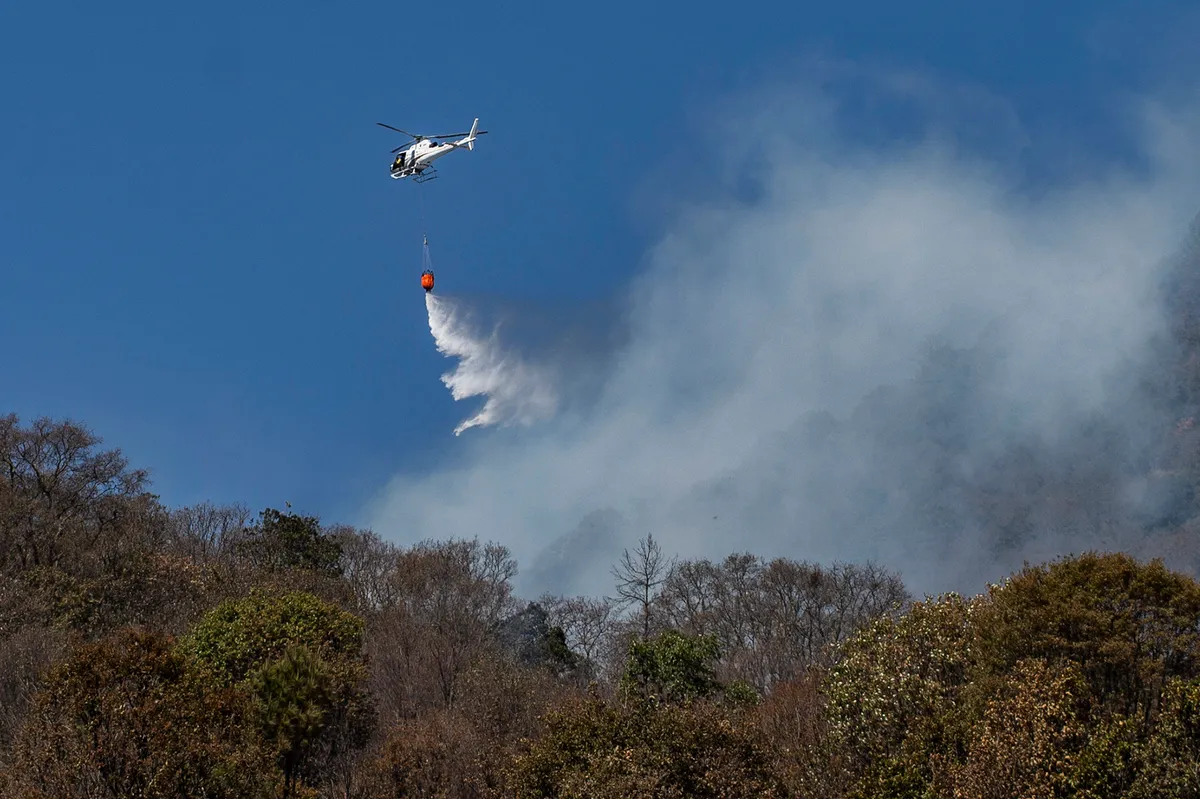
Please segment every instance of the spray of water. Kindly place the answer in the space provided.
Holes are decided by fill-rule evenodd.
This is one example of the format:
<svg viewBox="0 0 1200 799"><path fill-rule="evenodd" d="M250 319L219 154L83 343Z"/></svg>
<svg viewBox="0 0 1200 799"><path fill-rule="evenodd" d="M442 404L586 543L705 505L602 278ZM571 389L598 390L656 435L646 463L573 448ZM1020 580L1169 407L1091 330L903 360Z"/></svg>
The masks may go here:
<svg viewBox="0 0 1200 799"><path fill-rule="evenodd" d="M456 401L477 396L487 396L485 404L477 413L461 422L453 431L456 436L469 428L496 425L529 425L554 413L558 405L558 398L551 378L536 366L524 360L516 353L503 347L495 329L485 335L476 330L463 303L426 293L426 300L430 329L438 351L447 357L457 357L459 361L455 369L441 376Z"/></svg>

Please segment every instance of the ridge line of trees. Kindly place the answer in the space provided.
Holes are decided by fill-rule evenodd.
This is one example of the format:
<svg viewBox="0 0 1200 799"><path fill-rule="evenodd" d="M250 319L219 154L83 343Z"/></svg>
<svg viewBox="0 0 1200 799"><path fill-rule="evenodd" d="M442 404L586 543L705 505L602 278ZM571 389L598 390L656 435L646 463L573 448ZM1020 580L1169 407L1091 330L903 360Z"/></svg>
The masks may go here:
<svg viewBox="0 0 1200 799"><path fill-rule="evenodd" d="M735 552L721 559L671 559L651 535L613 564L614 596L515 596L511 587L518 566L505 546L475 538L395 546L373 533L290 511L209 505L170 509L149 492L147 476L79 424L40 418L23 427L12 414L0 419L0 792L13 797L534 797L764 796L879 797L1176 796L1200 793L1200 585L1192 577L1121 553L1090 553L1025 568L977 596L911 597L898 575L875 563L818 564Z"/></svg>

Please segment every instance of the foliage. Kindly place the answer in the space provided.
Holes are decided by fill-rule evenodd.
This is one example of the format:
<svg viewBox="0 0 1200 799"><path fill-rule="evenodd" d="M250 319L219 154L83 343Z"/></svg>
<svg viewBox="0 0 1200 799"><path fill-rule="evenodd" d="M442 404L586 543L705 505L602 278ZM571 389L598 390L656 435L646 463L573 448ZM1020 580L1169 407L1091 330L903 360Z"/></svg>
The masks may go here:
<svg viewBox="0 0 1200 799"><path fill-rule="evenodd" d="M1135 779L1128 794L1133 799L1164 799L1175 797L1200 795L1200 680L1171 680L1165 692L1163 707L1154 730L1141 753Z"/></svg>
<svg viewBox="0 0 1200 799"><path fill-rule="evenodd" d="M120 561L103 566L92 576L74 574L56 567L38 567L25 571L20 578L22 585L37 601L47 625L77 632L90 639L96 639L124 626L149 625L180 632L194 620L215 588L214 581L197 565L186 559L167 555L139 551L129 553Z"/></svg>
<svg viewBox="0 0 1200 799"><path fill-rule="evenodd" d="M259 521L244 532L241 548L257 565L272 569L301 569L334 576L341 574L342 545L337 535L323 531L318 518L283 512L270 508L261 511Z"/></svg>
<svg viewBox="0 0 1200 799"><path fill-rule="evenodd" d="M544 732L533 742L529 750L516 756L507 774L518 797L761 796L784 796L784 786L774 771L772 754L755 719L740 712L743 705L758 698L744 683L730 689L717 681L712 667L719 655L719 646L713 636L690 636L670 629L648 639L635 638L631 644L621 685L624 702L606 703L593 691L587 698L567 699L549 714ZM712 702L723 693L736 701Z"/></svg>
<svg viewBox="0 0 1200 799"><path fill-rule="evenodd" d="M1092 722L1087 728L1087 740L1075 757L1073 773L1070 782L1074 795L1080 799L1099 799L1128 796L1130 788L1139 771L1139 761L1144 751L1142 740L1144 732L1137 719L1115 714L1107 718Z"/></svg>
<svg viewBox="0 0 1200 799"><path fill-rule="evenodd" d="M283 592L267 589L255 589L245 598L224 601L203 617L181 642L183 648L210 670L214 679L224 685L236 684L246 679L259 664L280 659L291 646L303 646L348 665L358 660L363 643L364 621L356 616L305 592Z"/></svg>
<svg viewBox="0 0 1200 799"><path fill-rule="evenodd" d="M426 797L430 799L465 799L482 795L474 788L478 778L472 753L478 751L470 722L460 714L449 710L437 710L416 718L399 720L390 729L378 755L362 770L359 795L365 799L391 799L395 797Z"/></svg>
<svg viewBox="0 0 1200 799"><path fill-rule="evenodd" d="M643 700L674 703L709 697L720 689L713 666L719 655L719 648L715 636L688 636L674 630L668 630L651 639L632 641L627 666L621 682L621 689L628 695Z"/></svg>
<svg viewBox="0 0 1200 799"><path fill-rule="evenodd" d="M1057 670L1041 660L1019 661L987 705L980 720L972 726L965 740L966 756L962 759L936 757L943 770L935 777L941 795L973 799L1045 799L1070 795L1076 755L1087 733L1080 717L1080 700L1087 687L1074 663Z"/></svg>
<svg viewBox="0 0 1200 799"><path fill-rule="evenodd" d="M629 799L657 797L729 797L734 796L785 797L784 787L772 770L770 751L752 724L708 703L627 707L607 704L595 696L569 702L549 715L547 732L515 760L509 775L517 799L549 798L572 799Z"/></svg>
<svg viewBox="0 0 1200 799"><path fill-rule="evenodd" d="M970 602L953 595L917 604L898 619L885 618L844 645L824 682L830 738L844 763L853 796L914 796L932 794L960 797L1108 796L1145 789L1161 773L1164 786L1185 786L1189 771L1175 769L1186 734L1170 738L1173 720L1188 718L1186 691L1176 687L1159 713L1165 686L1196 675L1196 638L1200 623L1200 584L1153 561L1142 565L1128 556L1090 554L1029 568Z"/></svg>
<svg viewBox="0 0 1200 799"><path fill-rule="evenodd" d="M219 689L196 678L168 636L129 630L93 644L82 645L50 675L17 742L13 774L18 776L8 795L24 796L89 797L101 793L112 796L167 797L185 796L238 797L267 796L271 788L270 769L254 737L241 722L245 697L234 689Z"/></svg>
<svg viewBox="0 0 1200 799"><path fill-rule="evenodd" d="M1174 797L1200 792L1200 583L1155 561L1095 551L1025 568L975 598L950 594L913 603L898 576L875 564L815 564L737 552L718 560L672 560L650 535L614 569L617 598L542 596L533 604L513 596L514 561L506 547L472 538L397 547L372 533L292 513L206 505L167 511L146 489L147 477L79 424L41 419L24 426L0 416L0 795L24 798L115 796L379 797L794 796L995 799L1002 797ZM1042 449L1006 452L995 467L1004 486L1049 475L1049 486L997 495L964 485L957 508L982 507L995 540L1012 544L1033 533L1048 504L1118 474L1112 464L1030 466ZM1195 561L1200 439L1193 422L1176 429L1147 491L1171 489L1142 509L1183 563ZM941 420L968 410L941 378L971 379L965 353L934 350L922 367L913 416L932 434L939 457L950 457L965 431ZM936 534L954 534L957 511L926 507ZM1108 523L1116 501L1109 496L1085 509L1097 532ZM1200 387L1200 326L1189 322L1194 351L1188 379ZM1109 453L1102 429L1089 444Z"/></svg>
<svg viewBox="0 0 1200 799"><path fill-rule="evenodd" d="M333 677L328 667L308 649L302 646L289 647L281 659L265 664L253 673L250 679L250 688L255 700L253 716L264 741L274 747L285 779L285 796L292 793L298 776L324 732L337 698L334 692Z"/></svg>
<svg viewBox="0 0 1200 799"><path fill-rule="evenodd" d="M537 603L530 603L524 610L506 619L499 628L498 637L507 649L524 664L533 667L545 667L559 674L570 674L579 666L579 657L568 647L564 630L559 626L551 626L548 622L549 614Z"/></svg>
<svg viewBox="0 0 1200 799"><path fill-rule="evenodd" d="M308 593L255 590L244 598L225 601L208 613L181 641L181 650L195 659L201 672L216 685L238 687L254 695L256 723L278 756L288 792L295 789L297 776L312 782L333 777L346 769L355 752L366 744L375 723L375 713L365 686L367 671L362 656L364 622L360 618Z"/></svg>
<svg viewBox="0 0 1200 799"><path fill-rule="evenodd" d="M1096 704L1112 711L1134 716L1154 709L1167 679L1200 675L1200 583L1166 568L1158 559L1142 565L1128 555L1088 553L1042 566L1029 566L990 591L990 599L977 618L981 655L989 672L1006 672L1018 659L1041 658L1055 664L1070 662L1080 664Z"/></svg>
<svg viewBox="0 0 1200 799"><path fill-rule="evenodd" d="M829 671L822 686L828 701L829 732L852 775L858 775L860 796L899 796L922 790L931 783L930 755L947 732L958 691L964 686L974 657L970 621L977 603L966 601L955 593L917 603L899 619L883 618L841 646L838 661Z"/></svg>

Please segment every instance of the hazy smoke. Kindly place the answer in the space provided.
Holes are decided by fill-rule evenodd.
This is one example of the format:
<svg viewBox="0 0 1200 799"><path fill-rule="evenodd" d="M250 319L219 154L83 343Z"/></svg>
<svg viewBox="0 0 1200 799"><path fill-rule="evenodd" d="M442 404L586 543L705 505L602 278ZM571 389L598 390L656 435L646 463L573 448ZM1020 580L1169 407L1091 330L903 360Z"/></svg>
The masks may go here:
<svg viewBox="0 0 1200 799"><path fill-rule="evenodd" d="M510 545L523 566L522 590L611 591L607 567L624 547L651 530L673 554L719 557L736 550L825 561L876 559L900 571L912 589L938 591L999 577L1022 559L1119 540L1126 534L1120 505L1131 491L1109 462L1139 457L1153 412L1131 388L1165 326L1159 291L1163 259L1175 249L1199 203L1195 116L1151 106L1140 109L1136 157L1122 165L1090 165L1071 180L1033 190L1016 177L1028 136L1003 102L913 79L869 80L858 73L856 91L888 102L840 105L825 94L796 90L754 98L701 146L720 183L688 192L708 199L702 206L677 198L676 212L623 303L628 320L625 342L604 350L611 364L598 371L592 358L561 358L548 368L467 324L432 296L429 322L440 350L462 360L444 379L456 399L487 394L485 408L459 426L541 421L530 428L469 441L453 468L391 482L365 520L387 538L478 536ZM888 103L926 121L919 134L887 145L853 139L854 130L878 128L860 115ZM580 412L563 414L558 391L575 371L598 375ZM969 147L953 135L960 129L974 132Z"/></svg>

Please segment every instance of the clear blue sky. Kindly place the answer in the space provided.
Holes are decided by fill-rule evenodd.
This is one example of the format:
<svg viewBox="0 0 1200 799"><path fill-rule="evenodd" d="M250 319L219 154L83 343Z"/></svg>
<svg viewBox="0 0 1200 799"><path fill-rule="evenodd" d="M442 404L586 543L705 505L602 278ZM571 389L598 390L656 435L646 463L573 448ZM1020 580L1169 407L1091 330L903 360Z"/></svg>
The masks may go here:
<svg viewBox="0 0 1200 799"><path fill-rule="evenodd" d="M0 332L0 411L78 418L151 472L157 489L168 503L245 501L255 509L289 500L330 520L348 519L397 470L418 470L463 442L448 433L464 415L437 378L451 365L434 351L419 287L420 235L416 186L388 179L389 149L403 142L375 121L435 133L465 130L476 115L490 132L474 153L451 154L425 192L438 287L557 301L599 297L632 277L653 229L634 218L641 161L699 138L685 127L709 103L778 76L811 52L925 69L1005 95L1032 127L1071 132L1087 152L1119 147L1106 106L1117 93L1162 80L1186 56L1196 17L1185 3L1022 2L664 3L298 3L104 4L11 0L0 6Z"/></svg>

